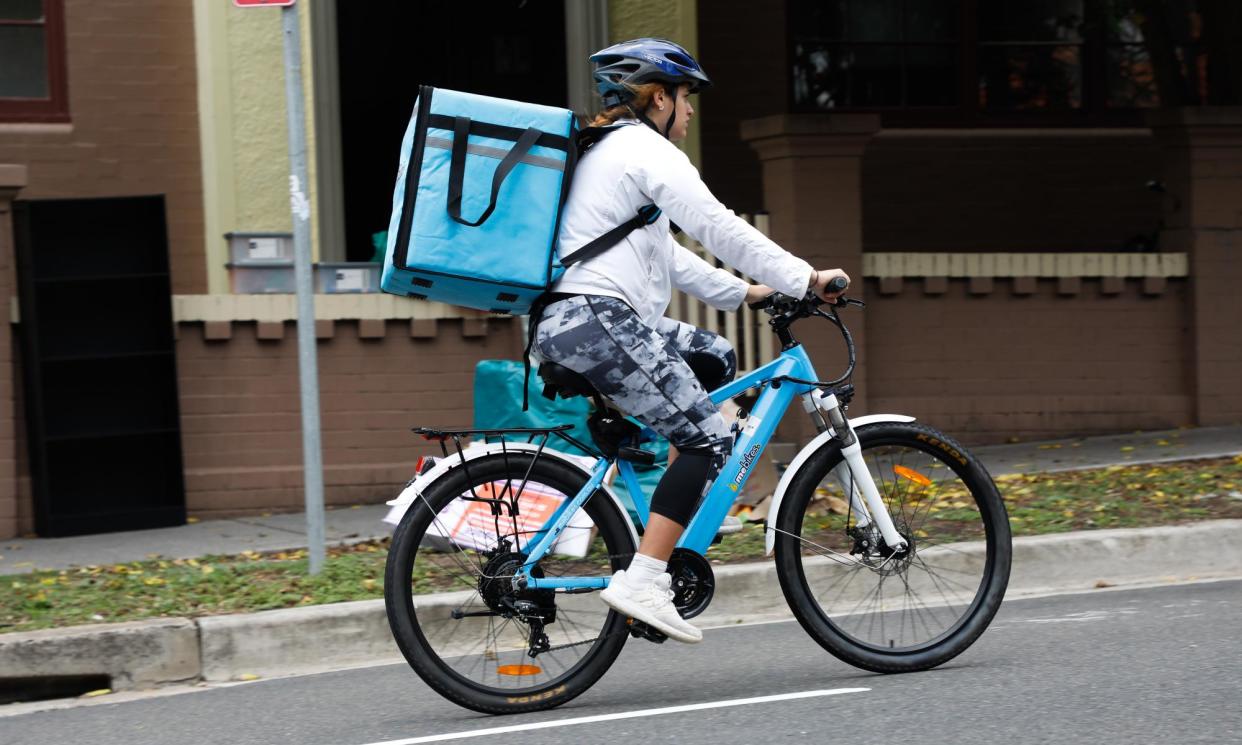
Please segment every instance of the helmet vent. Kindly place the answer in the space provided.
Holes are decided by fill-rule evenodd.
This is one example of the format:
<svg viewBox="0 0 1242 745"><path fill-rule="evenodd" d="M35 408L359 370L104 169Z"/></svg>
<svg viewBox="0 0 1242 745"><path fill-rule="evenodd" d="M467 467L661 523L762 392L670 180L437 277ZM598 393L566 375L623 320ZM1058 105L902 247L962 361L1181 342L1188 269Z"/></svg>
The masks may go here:
<svg viewBox="0 0 1242 745"><path fill-rule="evenodd" d="M666 52L664 56L669 60L681 66L693 69L698 66L691 60L683 55L673 52Z"/></svg>

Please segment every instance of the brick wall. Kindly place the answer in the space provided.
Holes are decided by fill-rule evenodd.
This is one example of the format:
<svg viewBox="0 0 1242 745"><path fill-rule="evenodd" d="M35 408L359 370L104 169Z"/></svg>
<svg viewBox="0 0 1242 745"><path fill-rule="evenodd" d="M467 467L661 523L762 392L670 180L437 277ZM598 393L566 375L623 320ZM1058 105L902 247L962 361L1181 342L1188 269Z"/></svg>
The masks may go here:
<svg viewBox="0 0 1242 745"><path fill-rule="evenodd" d="M173 288L176 293L204 292L206 288L203 237L203 217L196 93L194 22L191 2L168 0L135 3L130 0L65 0L65 14L70 125L0 124L0 163L25 164L29 170L29 183L20 196L24 199L166 194Z"/></svg>
<svg viewBox="0 0 1242 745"><path fill-rule="evenodd" d="M1130 237L1151 232L1159 220L1163 199L1145 188L1147 180L1161 177L1161 155L1149 130L997 130L959 131L913 130L882 131L868 144L862 171L864 251L1118 251Z"/></svg>
<svg viewBox="0 0 1242 745"><path fill-rule="evenodd" d="M1104 280L1074 278L1070 281L1041 280L1015 294L1015 280L996 279L990 292L975 294L966 280L950 280L932 295L925 280L906 280L898 294L882 294L876 281L868 281L866 292L871 302L861 314L868 332L866 385L869 411L911 414L968 442L997 442L1012 437L1031 439L1143 429L1172 428L1195 423L1185 281L1110 280L1111 287L1103 287Z"/></svg>
<svg viewBox="0 0 1242 745"><path fill-rule="evenodd" d="M519 322L509 319L470 319L464 320L319 322L319 366L326 503L338 505L379 502L391 498L409 478L418 455L438 452L438 447L413 435L408 428L419 425L470 426L472 414L473 369L479 359L519 359L523 347ZM188 512L195 516L218 516L298 509L303 505L301 424L299 402L296 332L294 323L180 323L177 353Z"/></svg>

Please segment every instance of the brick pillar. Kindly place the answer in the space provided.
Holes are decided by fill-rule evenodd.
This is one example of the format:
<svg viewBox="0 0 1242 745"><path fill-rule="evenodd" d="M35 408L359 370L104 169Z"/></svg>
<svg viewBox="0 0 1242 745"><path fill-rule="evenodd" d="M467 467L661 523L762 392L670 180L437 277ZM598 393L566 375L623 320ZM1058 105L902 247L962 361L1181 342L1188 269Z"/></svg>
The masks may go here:
<svg viewBox="0 0 1242 745"><path fill-rule="evenodd" d="M841 267L854 280L849 295L863 298L862 262L861 161L865 146L881 126L878 114L830 114L826 115L775 115L741 123L741 135L757 153L762 165L764 205L771 215L771 236L779 245L809 261L816 268ZM846 361L843 342L836 330L820 319L808 319L795 326L795 336L805 345L822 378L835 377L843 371ZM848 310L844 317L857 346L858 365L853 379L859 391L850 410L851 416L866 412L864 315L856 310ZM806 437L812 430L806 418L790 417L800 423L795 436Z"/></svg>
<svg viewBox="0 0 1242 745"><path fill-rule="evenodd" d="M1163 152L1167 191L1166 228L1161 237L1161 250L1188 252L1190 267L1188 298L1191 322L1190 363L1197 424L1205 426L1242 423L1242 107L1203 107L1150 111L1148 121Z"/></svg>
<svg viewBox="0 0 1242 745"><path fill-rule="evenodd" d="M27 169L21 165L0 164L0 539L18 536L18 504L16 445L15 437L17 409L15 405L16 358L13 349L11 306L11 298L16 297L16 277L12 212L12 203L20 189L27 184Z"/></svg>

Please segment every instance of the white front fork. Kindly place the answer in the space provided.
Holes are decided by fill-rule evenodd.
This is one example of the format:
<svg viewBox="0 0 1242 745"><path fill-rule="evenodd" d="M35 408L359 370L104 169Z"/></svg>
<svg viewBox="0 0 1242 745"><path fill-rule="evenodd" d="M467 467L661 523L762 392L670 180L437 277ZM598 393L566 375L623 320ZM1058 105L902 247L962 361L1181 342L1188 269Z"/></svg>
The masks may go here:
<svg viewBox="0 0 1242 745"><path fill-rule="evenodd" d="M842 412L838 401L834 394L825 394L818 391L811 394L815 405L826 419L826 423L838 440L846 443L841 447L845 462L833 469L832 474L849 496L851 508L858 516L857 527L862 528L874 522L888 547L903 551L907 545L905 539L898 533L861 453L861 445L851 425Z"/></svg>

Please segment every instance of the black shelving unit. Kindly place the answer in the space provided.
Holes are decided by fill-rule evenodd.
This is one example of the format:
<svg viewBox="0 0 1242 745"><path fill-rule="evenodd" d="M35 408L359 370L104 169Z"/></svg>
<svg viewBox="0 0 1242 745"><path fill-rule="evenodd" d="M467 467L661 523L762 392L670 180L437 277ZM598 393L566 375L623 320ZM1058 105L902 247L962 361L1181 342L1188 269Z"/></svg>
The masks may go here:
<svg viewBox="0 0 1242 745"><path fill-rule="evenodd" d="M24 399L37 532L43 536L64 536L171 526L185 523L185 501L165 210L163 196L21 201L15 203Z"/></svg>

